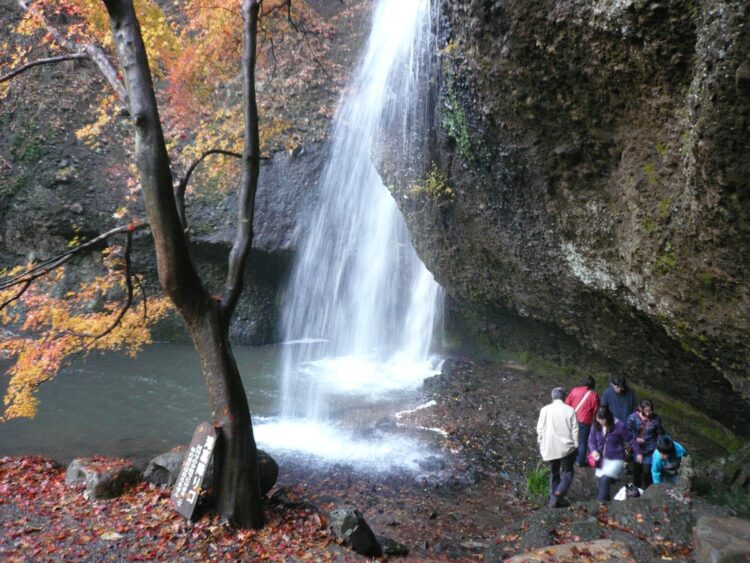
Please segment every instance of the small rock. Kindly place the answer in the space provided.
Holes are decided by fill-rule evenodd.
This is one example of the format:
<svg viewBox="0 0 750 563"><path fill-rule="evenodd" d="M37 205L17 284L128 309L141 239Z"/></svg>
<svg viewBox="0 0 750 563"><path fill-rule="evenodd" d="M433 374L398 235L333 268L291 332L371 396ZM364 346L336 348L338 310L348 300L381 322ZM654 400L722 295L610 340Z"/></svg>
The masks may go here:
<svg viewBox="0 0 750 563"><path fill-rule="evenodd" d="M69 207L70 211L77 214L81 214L83 212L83 208L81 204L76 202L76 203L71 204Z"/></svg>
<svg viewBox="0 0 750 563"><path fill-rule="evenodd" d="M329 527L334 536L342 540L347 544L350 545L352 550L361 555L371 557L375 557L381 555L381 547L371 529L360 512L354 508L341 506L331 510L328 514Z"/></svg>
<svg viewBox="0 0 750 563"><path fill-rule="evenodd" d="M138 483L141 479L141 472L132 464L124 460L93 458L75 458L66 470L65 483L69 485L85 484L84 496L90 500L110 499L119 496L129 487Z"/></svg>
<svg viewBox="0 0 750 563"><path fill-rule="evenodd" d="M174 486L187 450L187 446L178 446L172 450L159 455L151 460L144 471L143 477L144 481L148 482L161 487L169 487Z"/></svg>
<svg viewBox="0 0 750 563"><path fill-rule="evenodd" d="M158 486L172 487L176 481L182 466L187 450L187 446L180 446L168 452L159 455L152 459L145 469L143 479ZM258 458L261 493L263 495L267 494L275 484L278 478L279 468L277 463L269 454L262 450L257 451ZM204 482L210 484L213 474L213 457L207 469Z"/></svg>
<svg viewBox="0 0 750 563"><path fill-rule="evenodd" d="M382 554L386 556L406 556L409 552L407 546L386 536L375 536L380 546Z"/></svg>
<svg viewBox="0 0 750 563"><path fill-rule="evenodd" d="M422 470L427 471L440 471L445 469L446 464L444 460L436 456L431 456L419 461L418 465Z"/></svg>

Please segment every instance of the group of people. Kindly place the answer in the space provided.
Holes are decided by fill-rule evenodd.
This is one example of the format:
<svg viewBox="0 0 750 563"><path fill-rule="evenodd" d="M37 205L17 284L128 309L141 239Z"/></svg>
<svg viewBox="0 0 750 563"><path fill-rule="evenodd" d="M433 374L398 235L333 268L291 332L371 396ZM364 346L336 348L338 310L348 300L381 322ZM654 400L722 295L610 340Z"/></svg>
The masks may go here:
<svg viewBox="0 0 750 563"><path fill-rule="evenodd" d="M588 375L568 395L560 386L552 390L552 402L541 409L537 426L537 435L542 459L550 464L550 483L549 506L554 508L568 504L565 495L573 480L574 465L594 467L598 486L598 501L609 501L611 485L622 477L626 463L632 463L632 482L642 490L653 483L676 482L681 461L686 452L683 446L673 440L665 431L660 416L655 413L653 401L646 399L637 402L634 391L628 387L623 376L615 376L600 398L595 389L595 380Z"/></svg>

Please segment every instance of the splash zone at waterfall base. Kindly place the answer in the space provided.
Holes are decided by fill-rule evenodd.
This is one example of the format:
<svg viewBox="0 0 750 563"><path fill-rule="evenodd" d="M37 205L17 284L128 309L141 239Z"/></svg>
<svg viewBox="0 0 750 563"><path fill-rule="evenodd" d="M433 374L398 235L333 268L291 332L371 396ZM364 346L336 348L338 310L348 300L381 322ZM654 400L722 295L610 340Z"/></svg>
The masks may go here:
<svg viewBox="0 0 750 563"><path fill-rule="evenodd" d="M433 471L425 478L408 471L362 474L343 464L318 468L283 462L277 486L269 493L265 508L268 526L260 531L234 530L214 515L204 514L193 524L172 510L168 490L140 484L115 500L92 502L84 500L81 489L64 485L64 468L42 458L10 457L0 459L0 557L11 562L38 558L104 560L114 556L121 560L155 560L267 559L284 561L293 558L366 560L336 542L328 529L328 522L313 510L277 504L275 498L300 501L336 496L357 507L376 534L384 534L409 547L408 560L473 560L493 552L498 560L528 548L589 538L577 521L592 519L591 532L629 543L641 560L662 557L684 558L693 546L689 531L695 516L691 507L665 495L649 502L653 513L642 513L641 505L624 503L610 509L620 513L600 512L593 477L586 468L577 471L570 498L578 502L575 514L563 509L550 516L526 496L524 475L539 463L534 430L537 404L548 396L553 379L513 366L465 363L453 368L455 377L438 375L425 382L424 408L402 413L399 422L414 428L441 428L439 442L444 458L433 460ZM669 424L685 437L692 450L712 454L711 445L670 419ZM661 519L657 527L653 523L654 514Z"/></svg>

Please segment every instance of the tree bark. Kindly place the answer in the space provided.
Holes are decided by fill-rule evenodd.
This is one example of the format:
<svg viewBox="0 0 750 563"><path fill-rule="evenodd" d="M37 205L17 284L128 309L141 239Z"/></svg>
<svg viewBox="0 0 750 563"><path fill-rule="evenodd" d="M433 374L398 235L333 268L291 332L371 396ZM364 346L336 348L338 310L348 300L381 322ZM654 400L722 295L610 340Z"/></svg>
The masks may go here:
<svg viewBox="0 0 750 563"><path fill-rule="evenodd" d="M228 330L218 303L214 303L207 314L191 321L190 332L201 362L203 373L207 383L210 402L212 406L214 423L221 428L214 456L214 485L217 511L234 522L260 529L264 523L257 459L257 450L252 430L250 413L244 389L228 338Z"/></svg>
<svg viewBox="0 0 750 563"><path fill-rule="evenodd" d="M235 245L230 262L231 292L222 299L216 299L207 293L195 268L173 193L172 176L146 53L131 0L105 0L118 57L123 68L135 134L135 157L155 245L158 273L162 287L174 303L185 321L200 358L209 396L214 424L220 429L220 439L215 454L216 474L215 489L218 512L237 525L261 528L264 522L258 474L257 453L245 391L228 341L228 329L235 303L242 288L242 275L235 272L234 267L243 267L250 248L253 233L241 225L237 231L242 234L241 243ZM252 185L247 187L254 199L257 172ZM257 134L257 118L253 123ZM245 0L256 5L257 1Z"/></svg>
<svg viewBox="0 0 750 563"><path fill-rule="evenodd" d="M255 86L255 77L257 28L260 0L243 0L242 11L244 24L243 33L243 42L244 46L242 58L243 93L244 139L237 225L234 243L230 253L227 276L222 307L225 315L230 318L236 307L243 285L243 276L246 262L250 251L253 235L253 224L255 197L259 173L260 151L258 120Z"/></svg>

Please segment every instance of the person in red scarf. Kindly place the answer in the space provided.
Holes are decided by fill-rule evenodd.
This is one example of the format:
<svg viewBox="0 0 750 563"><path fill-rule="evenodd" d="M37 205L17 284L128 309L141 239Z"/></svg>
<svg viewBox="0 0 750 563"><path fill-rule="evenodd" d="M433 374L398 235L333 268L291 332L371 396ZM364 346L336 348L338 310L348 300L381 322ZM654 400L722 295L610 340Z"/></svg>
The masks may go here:
<svg viewBox="0 0 750 563"><path fill-rule="evenodd" d="M564 402L575 409L576 418L578 422L579 430L579 442L576 460L576 464L580 467L586 467L586 459L588 439L591 427L595 417L596 412L600 405L599 397L595 390L595 380L590 376L585 376L582 380L580 386L574 387L566 397Z"/></svg>

